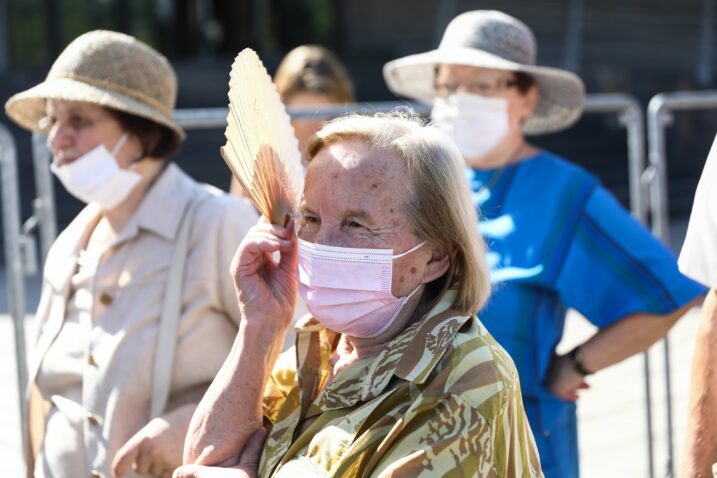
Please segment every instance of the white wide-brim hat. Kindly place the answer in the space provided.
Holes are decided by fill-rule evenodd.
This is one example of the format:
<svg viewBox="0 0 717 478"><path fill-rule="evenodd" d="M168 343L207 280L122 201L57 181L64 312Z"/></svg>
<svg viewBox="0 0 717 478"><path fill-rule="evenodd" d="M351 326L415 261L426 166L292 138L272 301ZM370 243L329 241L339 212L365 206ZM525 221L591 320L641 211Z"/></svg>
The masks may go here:
<svg viewBox="0 0 717 478"><path fill-rule="evenodd" d="M49 99L88 102L151 120L170 129L180 140L185 138L185 132L172 118L177 92L177 81L175 72L165 57L146 44L128 35L111 31L97 30L83 34L72 41L58 57L51 68L45 81L29 89L16 94L6 101L5 110L9 118L22 127L32 131L44 131L42 120L46 115L45 102Z"/></svg>
<svg viewBox="0 0 717 478"><path fill-rule="evenodd" d="M534 114L523 124L523 131L527 134L541 134L559 131L572 125L582 114L585 87L580 78L568 71L535 65L537 53L536 41L531 30L523 23L513 17L498 11L478 10L460 14L449 23L438 48L428 52L408 56L388 62L383 69L385 80L390 90L396 94L428 104L432 104L436 96L434 85L436 67L440 64L453 64L526 73L533 79L539 92Z"/></svg>

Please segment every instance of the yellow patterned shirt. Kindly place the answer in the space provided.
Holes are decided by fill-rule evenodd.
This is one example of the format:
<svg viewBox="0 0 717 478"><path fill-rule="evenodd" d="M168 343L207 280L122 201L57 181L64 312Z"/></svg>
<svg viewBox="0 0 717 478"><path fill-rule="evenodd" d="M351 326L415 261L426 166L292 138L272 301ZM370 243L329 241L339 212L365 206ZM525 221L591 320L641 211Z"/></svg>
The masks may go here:
<svg viewBox="0 0 717 478"><path fill-rule="evenodd" d="M522 403L517 372L509 356L490 335L477 318L461 316L450 308L456 292L447 292L433 309L391 341L390 345L378 355L352 363L326 385L330 358L340 336L322 327L311 317L298 326L296 347L281 355L265 391L264 412L269 430L259 469L259 477L529 477L542 476L538 454Z"/></svg>

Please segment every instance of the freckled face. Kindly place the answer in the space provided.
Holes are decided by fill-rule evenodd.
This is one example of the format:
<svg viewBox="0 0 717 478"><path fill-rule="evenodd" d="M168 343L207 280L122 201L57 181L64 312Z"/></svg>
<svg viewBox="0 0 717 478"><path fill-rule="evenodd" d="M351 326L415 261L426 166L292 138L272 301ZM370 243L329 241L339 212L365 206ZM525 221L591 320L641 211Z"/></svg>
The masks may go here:
<svg viewBox="0 0 717 478"><path fill-rule="evenodd" d="M403 160L393 154L375 151L368 145L358 140L348 140L332 144L322 149L311 161L307 173L301 211L302 215L299 225L299 237L310 242L340 247L392 249L396 255L408 250L420 243L405 212L405 203L411 199L413 185ZM425 246L416 251L394 261L392 290L393 296L400 297L407 295L420 285L431 253Z"/></svg>

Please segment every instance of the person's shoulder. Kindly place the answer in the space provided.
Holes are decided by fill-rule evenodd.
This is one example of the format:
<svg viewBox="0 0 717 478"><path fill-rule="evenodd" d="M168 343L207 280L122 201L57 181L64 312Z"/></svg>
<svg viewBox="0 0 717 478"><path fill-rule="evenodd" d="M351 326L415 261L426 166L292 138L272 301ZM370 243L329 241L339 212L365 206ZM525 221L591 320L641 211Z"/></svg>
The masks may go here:
<svg viewBox="0 0 717 478"><path fill-rule="evenodd" d="M544 178L550 178L551 184L558 180L562 180L566 182L577 181L583 181L589 183L596 184L600 181L594 175L579 165L574 163L563 157L548 151L541 150L537 155L523 163L523 167L528 170L533 174L537 173Z"/></svg>
<svg viewBox="0 0 717 478"><path fill-rule="evenodd" d="M257 222L258 218L258 214L248 199L230 195L214 186L203 184L196 184L199 189L199 200L196 211L196 219L199 224L209 227L243 226L246 230Z"/></svg>
<svg viewBox="0 0 717 478"><path fill-rule="evenodd" d="M446 392L458 396L475 408L496 410L501 407L509 395L519 390L519 380L517 371L512 360L506 351L491 335L475 315L454 337L451 349L451 373L453 380L447 385Z"/></svg>

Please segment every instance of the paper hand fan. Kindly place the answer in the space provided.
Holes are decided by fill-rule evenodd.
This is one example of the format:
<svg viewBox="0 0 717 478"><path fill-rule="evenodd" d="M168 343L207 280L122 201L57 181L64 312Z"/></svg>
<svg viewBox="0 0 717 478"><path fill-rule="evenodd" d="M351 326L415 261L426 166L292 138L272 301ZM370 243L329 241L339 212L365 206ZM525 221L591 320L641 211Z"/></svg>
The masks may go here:
<svg viewBox="0 0 717 478"><path fill-rule="evenodd" d="M244 188L260 213L274 224L285 225L291 214L297 210L303 187L303 172L298 143L290 122L290 118L268 73L256 53L250 49L243 49L235 59L231 69L229 85L229 111L225 133L226 143L221 149L222 156L233 174Z"/></svg>

